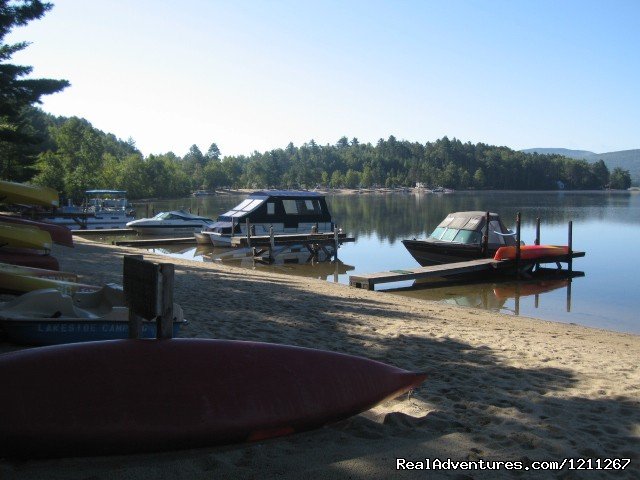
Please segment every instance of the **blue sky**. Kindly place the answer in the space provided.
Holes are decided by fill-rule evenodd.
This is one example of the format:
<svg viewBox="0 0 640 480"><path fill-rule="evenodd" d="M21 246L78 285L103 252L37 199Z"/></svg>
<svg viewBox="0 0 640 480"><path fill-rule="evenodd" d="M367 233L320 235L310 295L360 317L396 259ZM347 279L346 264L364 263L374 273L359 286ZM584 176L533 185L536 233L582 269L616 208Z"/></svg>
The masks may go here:
<svg viewBox="0 0 640 480"><path fill-rule="evenodd" d="M12 58L13 62L34 66L33 77L64 78L72 83L64 92L45 97L42 109L56 115L86 117L95 127L124 139L133 138L143 154L172 152L183 156L194 143L204 152L215 141L224 155L247 154L314 140L320 144L335 144L342 135L373 143L389 136L423 143L445 137L514 148L557 147L604 152L640 148L640 1L454 0L393 1L215 0L110 0L106 2L79 0L53 0L54 7L45 17L13 31L7 41L29 41L32 45Z"/></svg>

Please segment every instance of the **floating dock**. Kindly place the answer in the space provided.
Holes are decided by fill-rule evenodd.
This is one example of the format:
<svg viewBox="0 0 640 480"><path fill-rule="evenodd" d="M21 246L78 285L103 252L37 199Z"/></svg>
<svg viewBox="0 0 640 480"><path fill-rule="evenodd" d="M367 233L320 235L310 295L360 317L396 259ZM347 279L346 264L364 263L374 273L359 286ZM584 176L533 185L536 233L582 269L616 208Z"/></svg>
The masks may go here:
<svg viewBox="0 0 640 480"><path fill-rule="evenodd" d="M349 285L356 288L374 290L376 284L388 283L437 277L445 277L455 275L465 275L476 274L484 272L488 274L498 273L505 273L525 267L551 263L556 263L560 270L562 262L571 265L572 258L583 257L586 253L575 251L568 254L538 258L534 260L496 260L492 258L484 258L461 262L450 263L411 269L397 270L349 276Z"/></svg>
<svg viewBox="0 0 640 480"><path fill-rule="evenodd" d="M177 237L163 238L141 239L122 240L111 242L115 245L120 246L126 246L139 247L143 248L163 245L184 244L196 244L196 240L194 236L189 237Z"/></svg>
<svg viewBox="0 0 640 480"><path fill-rule="evenodd" d="M118 228L108 229L72 229L71 231L73 235L78 235L82 236L87 235L124 235L136 233L135 230L128 228Z"/></svg>

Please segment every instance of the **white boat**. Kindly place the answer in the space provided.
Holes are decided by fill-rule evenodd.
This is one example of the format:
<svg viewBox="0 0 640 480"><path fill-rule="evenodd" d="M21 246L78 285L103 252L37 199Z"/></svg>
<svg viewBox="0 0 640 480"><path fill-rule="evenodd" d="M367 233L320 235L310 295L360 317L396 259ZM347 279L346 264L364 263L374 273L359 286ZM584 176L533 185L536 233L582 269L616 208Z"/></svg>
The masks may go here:
<svg viewBox="0 0 640 480"><path fill-rule="evenodd" d="M126 196L127 191L117 190L87 190L85 194L85 203L81 206L68 205L58 209L52 214L41 219L47 222L65 226L70 229L100 229L123 228L126 223L135 219L135 213L128 202Z"/></svg>
<svg viewBox="0 0 640 480"><path fill-rule="evenodd" d="M151 218L145 218L131 221L126 224L126 227L133 229L139 234L144 235L186 234L193 234L209 227L215 223L212 219L195 215L183 210L177 210L175 211L161 212Z"/></svg>
<svg viewBox="0 0 640 480"><path fill-rule="evenodd" d="M300 191L286 191L269 190L255 192L235 207L217 218L216 222L196 235L197 242L211 243L215 246L230 247L232 236L247 236L247 220L252 230L251 236L269 235L272 227L275 235L294 234L322 233L333 232L334 226L324 196L316 192Z"/></svg>

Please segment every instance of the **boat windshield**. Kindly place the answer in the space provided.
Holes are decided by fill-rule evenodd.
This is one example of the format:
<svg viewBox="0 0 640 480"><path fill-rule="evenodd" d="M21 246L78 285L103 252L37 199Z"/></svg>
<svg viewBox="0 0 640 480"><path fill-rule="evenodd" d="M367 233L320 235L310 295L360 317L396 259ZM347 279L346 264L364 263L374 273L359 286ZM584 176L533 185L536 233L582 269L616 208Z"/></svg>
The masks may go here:
<svg viewBox="0 0 640 480"><path fill-rule="evenodd" d="M481 243L481 236L480 232L471 230L452 228L438 227L431 233L430 237L439 240L447 242L452 242L466 244L477 244Z"/></svg>
<svg viewBox="0 0 640 480"><path fill-rule="evenodd" d="M238 217L243 215L253 210L263 203L266 199L246 199L238 205L231 210L227 212L222 215L224 217Z"/></svg>

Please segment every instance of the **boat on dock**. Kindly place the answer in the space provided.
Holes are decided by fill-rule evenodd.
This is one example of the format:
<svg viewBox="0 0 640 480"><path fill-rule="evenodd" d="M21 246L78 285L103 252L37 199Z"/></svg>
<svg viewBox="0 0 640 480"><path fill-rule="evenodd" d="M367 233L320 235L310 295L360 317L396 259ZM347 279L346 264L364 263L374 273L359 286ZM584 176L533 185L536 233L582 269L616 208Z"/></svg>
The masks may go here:
<svg viewBox="0 0 640 480"><path fill-rule="evenodd" d="M64 294L55 289L34 290L0 306L0 326L10 342L23 345L50 345L92 341L124 339L129 337L129 311L125 303L122 287L109 283L98 290L90 292L77 292L72 295ZM174 304L173 336L177 336L181 326L185 323L183 311L179 305ZM141 325L141 338L156 338L156 322L144 320Z"/></svg>
<svg viewBox="0 0 640 480"><path fill-rule="evenodd" d="M252 193L249 197L233 208L217 218L216 222L195 236L199 243L210 243L216 246L234 246L233 237L257 236L268 237L272 231L275 236L284 235L332 232L335 226L323 195L316 192L302 191L288 191L266 190Z"/></svg>
<svg viewBox="0 0 640 480"><path fill-rule="evenodd" d="M85 200L82 206L69 205L62 207L49 214L42 216L40 220L58 225L62 225L70 229L106 229L123 228L129 222L135 219L135 214L126 197L127 192L122 190L110 190L101 189L97 190L86 190L85 195Z"/></svg>
<svg viewBox="0 0 640 480"><path fill-rule="evenodd" d="M459 262L494 256L499 247L515 247L516 243L515 234L506 228L498 214L478 211L464 211L449 214L426 239L420 239L402 240L403 245L421 266L427 266Z"/></svg>
<svg viewBox="0 0 640 480"><path fill-rule="evenodd" d="M175 211L161 212L153 217L134 220L127 223L126 227L134 230L141 235L159 235L192 234L203 230L213 225L215 220L201 216L195 215L183 210L173 210Z"/></svg>

